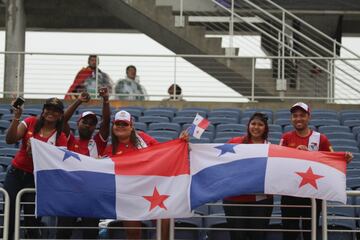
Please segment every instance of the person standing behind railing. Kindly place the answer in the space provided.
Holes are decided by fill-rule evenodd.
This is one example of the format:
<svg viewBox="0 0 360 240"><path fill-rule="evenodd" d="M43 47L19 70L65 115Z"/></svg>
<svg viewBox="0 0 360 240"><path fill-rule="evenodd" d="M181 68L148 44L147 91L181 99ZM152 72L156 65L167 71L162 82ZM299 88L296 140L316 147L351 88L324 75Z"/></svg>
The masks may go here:
<svg viewBox="0 0 360 240"><path fill-rule="evenodd" d="M64 131L68 138L68 149L78 153L96 158L102 156L106 147L109 134L110 116L110 110L108 88L102 88L98 91L101 98L102 96L102 120L99 132L93 136L98 120L95 113L88 111L83 112L80 116L77 123L79 138L75 138L71 133L68 121L76 110L81 104L90 100L90 97L88 93L83 92L78 99L71 104L66 110L64 114ZM72 229L60 227L70 227L76 224L77 217L58 217L56 236L57 239L70 239L72 234ZM91 229L86 229L82 231L84 239L97 239L98 235L98 229L99 219L82 217L82 223L83 227L91 227Z"/></svg>
<svg viewBox="0 0 360 240"><path fill-rule="evenodd" d="M22 107L13 109L14 116L10 125L6 133L6 140L7 144L13 144L22 139L22 143L19 150L13 159L10 167L8 168L4 184L4 188L8 192L10 199L9 233L9 239L13 238L14 231L15 211L15 205L16 197L19 191L24 188L34 188L33 161L31 151L30 138L34 138L53 145L67 147L67 140L65 135L62 131L63 127L63 117L64 107L62 102L56 98L49 98L43 106L42 112L39 117L32 116L27 118L20 123L20 118L22 114ZM31 226L35 227L40 225L40 220L32 216L25 216L24 218L25 226ZM39 229L27 229L26 237L31 238L42 238ZM24 213L33 215L35 208L33 204L26 204L24 207ZM22 201L34 203L35 198L35 194L26 194L22 197Z"/></svg>
<svg viewBox="0 0 360 240"><path fill-rule="evenodd" d="M258 206L224 206L224 211L227 218L228 226L232 228L250 229L254 230L259 229L265 229L268 227L272 210L272 206L259 206L262 205L273 205L273 199L272 195L241 195L239 196L234 196L228 197L223 200L223 204L238 204L247 205L245 204L260 205ZM268 144L267 140L268 136L269 128L267 123L268 119L266 115L261 113L254 113L248 122L247 131L247 135L233 138L228 141L228 143L241 144ZM240 230L238 231L230 231L231 240L247 240L245 239L254 240L265 239L265 233L263 230L253 231L246 231ZM266 217L268 219L256 219L257 216L261 218ZM244 218L229 218L231 217L246 217ZM245 218L247 217L255 217L255 218Z"/></svg>
<svg viewBox="0 0 360 240"><path fill-rule="evenodd" d="M311 117L310 113L310 109L308 105L302 102L298 102L292 106L290 110L291 114L291 121L295 130L293 131L284 133L280 142L280 145L307 151L333 151L331 144L326 136L310 129L309 126L309 122ZM297 219L282 219L283 228L290 230L300 230L300 218L311 218L311 198L304 198L288 196L282 196L281 201L281 205L302 205L305 207L281 207L282 218L292 217ZM283 232L283 240L292 240L297 239L300 235L300 231L294 232ZM316 200L316 227L319 228L319 218L321 209L322 201L319 199ZM304 219L302 222L302 230L311 230L311 220ZM311 232L303 232L303 240L311 240ZM352 154L347 152L345 156L348 163L352 158Z"/></svg>
<svg viewBox="0 0 360 240"><path fill-rule="evenodd" d="M118 81L115 86L115 94L126 94L126 96L119 96L121 95L115 96L115 99L126 100L148 100L148 96L145 87L140 84L139 79L137 75L137 70L135 66L131 65L129 65L126 69L126 77L127 78L118 80Z"/></svg>
<svg viewBox="0 0 360 240"><path fill-rule="evenodd" d="M101 70L97 67L99 63L99 59L97 55L89 55L88 60L88 66L81 69L77 74L72 84L69 88L64 98L66 100L76 99L77 96L69 94L74 94L83 92L87 92L90 94L95 95L97 91L97 88L104 87L108 88L110 93L112 91L113 83L109 75Z"/></svg>

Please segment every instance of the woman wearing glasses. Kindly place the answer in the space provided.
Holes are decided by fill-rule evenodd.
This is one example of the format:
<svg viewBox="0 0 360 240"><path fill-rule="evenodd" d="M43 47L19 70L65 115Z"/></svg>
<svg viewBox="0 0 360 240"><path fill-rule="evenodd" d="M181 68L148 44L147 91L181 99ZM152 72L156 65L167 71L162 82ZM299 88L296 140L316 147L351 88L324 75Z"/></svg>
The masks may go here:
<svg viewBox="0 0 360 240"><path fill-rule="evenodd" d="M272 206L259 206L262 205L273 205L273 197L268 195L242 195L240 196L233 196L225 198L223 202L225 204L230 204L233 206L224 206L225 215L228 217L227 221L230 228L241 229L252 229L252 231L241 230L231 231L230 234L232 240L251 239L249 240L265 239L265 231L255 229L266 229L269 223L269 219L272 212ZM267 121L268 119L266 115L261 113L254 113L248 123L246 135L233 138L228 141L228 143L241 144L268 144L267 140L269 129ZM251 205L260 205L258 206L249 206ZM235 206L238 204L242 206Z"/></svg>

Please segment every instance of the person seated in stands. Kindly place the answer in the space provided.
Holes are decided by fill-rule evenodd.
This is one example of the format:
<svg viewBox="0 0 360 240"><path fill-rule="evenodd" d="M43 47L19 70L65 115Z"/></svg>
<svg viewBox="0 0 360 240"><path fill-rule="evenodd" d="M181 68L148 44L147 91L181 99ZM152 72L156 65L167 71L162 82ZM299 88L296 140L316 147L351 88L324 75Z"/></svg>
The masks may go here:
<svg viewBox="0 0 360 240"><path fill-rule="evenodd" d="M115 86L115 94L117 94L115 98L117 99L124 100L137 100L141 101L144 100L148 100L148 96L145 88L141 85L139 81L139 77L136 75L137 71L136 67L132 65L129 65L126 69L126 77L127 78L118 80L118 81Z"/></svg>
<svg viewBox="0 0 360 240"><path fill-rule="evenodd" d="M101 88L98 93L102 99L102 120L99 131L94 135L98 121L96 114L90 111L83 111L77 122L79 137L76 137L71 133L68 121L80 105L89 101L91 96L85 92L81 93L78 99L71 104L66 110L64 114L64 131L68 139L68 149L75 152L95 158L102 156L106 147L109 134L110 116L109 96L107 88ZM70 239L72 234L72 229L60 228L63 227L68 227L75 226L78 217L58 217L56 237L58 239ZM82 217L82 227L91 227L91 229L86 229L82 230L84 239L97 239L98 235L98 229L99 219L93 218L88 218Z"/></svg>
<svg viewBox="0 0 360 240"><path fill-rule="evenodd" d="M109 92L112 92L113 83L109 75L102 71L97 67L99 63L99 59L97 55L90 55L88 58L88 66L80 70L76 76L71 86L70 86L64 99L67 100L76 99L78 95L82 92L87 92L92 95L96 94L98 88L105 87L109 88ZM96 77L97 74L97 79Z"/></svg>
<svg viewBox="0 0 360 240"><path fill-rule="evenodd" d="M173 84L169 86L168 90L169 98L166 98L162 100L164 101L183 101L182 90L180 86L176 84Z"/></svg>
<svg viewBox="0 0 360 240"><path fill-rule="evenodd" d="M233 217L270 217L272 213L272 207L266 207L261 205L273 205L273 199L272 195L242 195L238 196L234 196L228 197L223 200L223 204L239 204L244 205L248 204L260 206L224 206L224 212L227 217L227 221L230 228L251 229L265 229L268 227L270 219L242 218L230 218ZM254 113L250 119L247 126L247 134L244 136L235 137L229 140L228 143L241 144L270 144L267 140L269 130L268 123L268 119L266 115L261 113ZM231 231L230 234L232 240L238 240L247 239L252 240L265 239L265 231L244 231L240 230L238 231Z"/></svg>
<svg viewBox="0 0 360 240"><path fill-rule="evenodd" d="M13 108L13 118L9 127L6 133L6 144L14 144L21 140L21 145L19 150L14 157L5 177L4 188L9 195L10 199L9 228L9 235L8 239L13 239L14 232L15 212L15 205L16 197L19 191L25 188L35 188L33 170L33 161L31 151L30 138L34 138L52 145L59 146L66 148L67 144L66 135L62 132L63 128L63 120L64 106L61 100L55 98L51 98L46 100L41 113L38 117L34 116L28 117L21 122L20 121L23 109L21 107L17 108ZM41 222L39 218L32 217L36 207L32 204L24 204L24 213L29 215L24 217L24 224L28 227L37 227L41 226ZM33 239L41 238L39 228L30 228L26 230L26 237ZM22 202L29 202L33 203L35 200L35 194L25 194L22 198Z"/></svg>

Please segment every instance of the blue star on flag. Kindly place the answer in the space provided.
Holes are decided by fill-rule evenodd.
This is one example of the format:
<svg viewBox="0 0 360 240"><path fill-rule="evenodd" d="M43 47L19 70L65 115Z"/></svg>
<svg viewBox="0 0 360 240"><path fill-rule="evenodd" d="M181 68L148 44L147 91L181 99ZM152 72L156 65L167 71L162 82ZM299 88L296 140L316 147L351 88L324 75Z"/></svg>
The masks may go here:
<svg viewBox="0 0 360 240"><path fill-rule="evenodd" d="M79 161L81 161L80 157L79 156L79 155L74 152L69 151L65 149L59 149L65 153L63 158L63 162L64 161L69 158L72 157L78 160Z"/></svg>
<svg viewBox="0 0 360 240"><path fill-rule="evenodd" d="M228 152L233 153L235 153L234 147L237 145L233 144L224 144L222 145L221 145L214 147L218 149L222 151L221 152L219 155L220 156Z"/></svg>

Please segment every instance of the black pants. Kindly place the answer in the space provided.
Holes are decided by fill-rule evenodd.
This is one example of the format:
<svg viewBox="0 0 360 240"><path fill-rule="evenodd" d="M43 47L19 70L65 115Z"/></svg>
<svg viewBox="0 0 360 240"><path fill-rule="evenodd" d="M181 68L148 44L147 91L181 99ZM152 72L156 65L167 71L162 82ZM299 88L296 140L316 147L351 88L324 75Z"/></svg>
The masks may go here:
<svg viewBox="0 0 360 240"><path fill-rule="evenodd" d="M58 228L56 232L56 239L70 239L72 234L72 231L75 229L67 228L65 229L60 227L70 227L75 226L77 218L75 217L58 217L57 226ZM82 238L85 239L97 239L98 235L99 229L98 230L99 219L93 218L82 218L81 222L81 226L84 227L90 227L92 228L84 229L82 231Z"/></svg>
<svg viewBox="0 0 360 240"><path fill-rule="evenodd" d="M281 205L301 205L310 206L310 207L298 208L299 207L294 208L290 207L281 207L282 217L311 218L311 200L310 198L303 198L286 196L282 196L281 201ZM283 228L285 229L300 230L300 219L294 219L296 220L288 219L282 219ZM299 237L301 232L299 231L297 232L283 232L283 240L295 240ZM316 199L316 227L319 228L319 218L322 206L322 200ZM311 220L302 220L302 230L311 230ZM303 240L311 240L311 232L303 232Z"/></svg>
<svg viewBox="0 0 360 240"><path fill-rule="evenodd" d="M32 173L28 173L14 167L15 166L10 166L7 172L4 184L4 189L8 192L10 200L9 230L9 240L13 239L14 233L15 211L15 207L16 197L19 191L25 188L35 188L34 180L34 176ZM36 227L41 225L41 219L32 216L24 217L24 225L27 227ZM25 235L26 238L40 238L40 229L27 229ZM20 201L25 202L35 202L35 193L25 193ZM23 204L25 214L34 214L35 210L35 204Z"/></svg>
<svg viewBox="0 0 360 240"><path fill-rule="evenodd" d="M254 217L270 217L272 213L272 207L264 207L258 206L260 207L246 206L224 206L225 216L242 216L247 217L245 216ZM260 229L264 229L268 228L269 223L270 219L250 219L246 218L242 219L234 218L227 218L228 226L231 228L239 228ZM231 231L230 234L232 240L243 240L247 239L254 240L265 239L265 231ZM248 203L240 203L243 204L255 204L272 205L273 203L273 199L269 198L260 201ZM236 204L236 202L229 201L224 199L224 204Z"/></svg>

